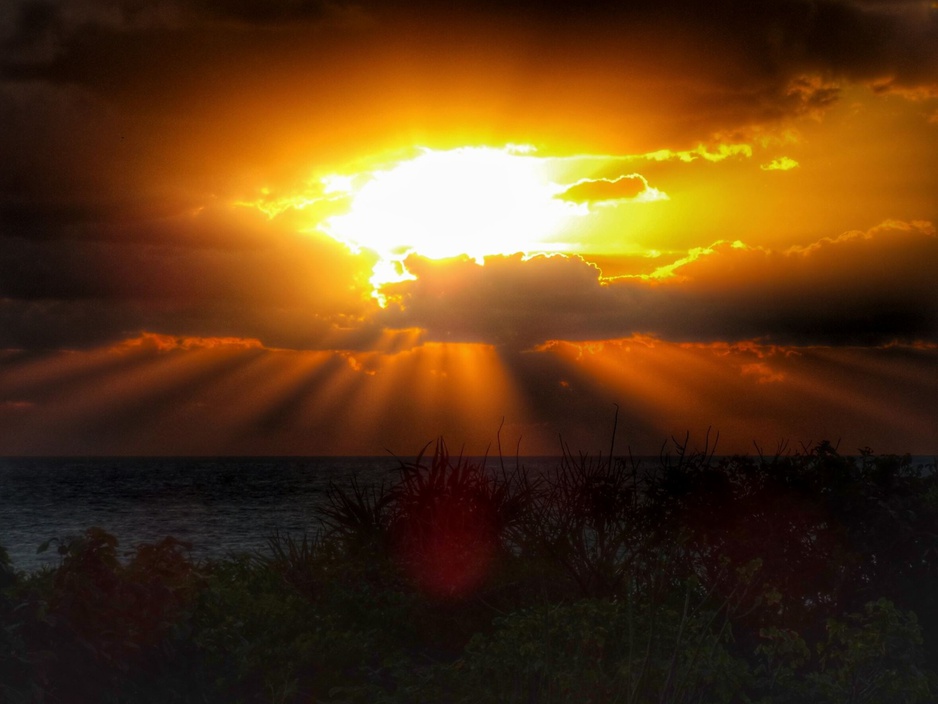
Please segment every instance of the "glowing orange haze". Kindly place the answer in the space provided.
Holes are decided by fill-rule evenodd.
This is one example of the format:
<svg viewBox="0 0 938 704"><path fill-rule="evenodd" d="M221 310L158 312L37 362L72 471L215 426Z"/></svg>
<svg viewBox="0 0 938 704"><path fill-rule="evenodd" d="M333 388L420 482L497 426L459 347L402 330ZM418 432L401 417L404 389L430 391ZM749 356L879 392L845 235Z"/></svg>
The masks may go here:
<svg viewBox="0 0 938 704"><path fill-rule="evenodd" d="M593 343L551 342L526 353L528 370L512 370L491 345L429 343L396 351L345 352L272 350L244 340L182 339L148 335L115 348L61 354L40 360L16 362L0 379L4 393L35 402L0 406L7 453L24 453L53 437L58 448L67 453L161 454L168 446L183 454L213 454L221 447L233 454L280 454L287 448L301 453L413 455L428 440L441 433L473 454L496 453L496 432L505 418L501 436L505 455L559 453L558 431L571 446L606 451L616 404L620 405L620 448L653 453L673 428L688 429L700 443L714 418L721 419L720 446L724 451L754 452L754 442L771 452L782 439L806 442L826 437L843 438L845 443L878 446L885 451L924 450L909 444L933 431L929 388L917 386L934 368L935 346L879 349L787 348L750 344L675 344L644 337ZM863 427L863 432L843 437L843 428Z"/></svg>
<svg viewBox="0 0 938 704"><path fill-rule="evenodd" d="M653 454L671 434L720 432L723 453L841 438L845 451L938 452L938 281L932 272L938 257L938 61L935 14L923 4L814 3L808 25L790 3L634 3L454 3L455 19L427 4L367 2L275 5L174 2L168 14L94 11L95 1L57 18L55 39L39 41L11 25L2 42L0 93L12 106L0 138L0 214L10 226L0 258L0 454L413 454L438 435L476 455L494 447L499 426L505 453L557 454L561 436L575 450L606 451L617 406L620 449Z"/></svg>

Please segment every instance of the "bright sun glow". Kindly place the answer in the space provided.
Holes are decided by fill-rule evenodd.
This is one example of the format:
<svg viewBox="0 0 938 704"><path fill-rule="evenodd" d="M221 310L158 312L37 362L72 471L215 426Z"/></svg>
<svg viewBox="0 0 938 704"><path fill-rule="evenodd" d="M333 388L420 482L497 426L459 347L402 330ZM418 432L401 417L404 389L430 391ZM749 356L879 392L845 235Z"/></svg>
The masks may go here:
<svg viewBox="0 0 938 704"><path fill-rule="evenodd" d="M488 255L568 251L571 244L560 239L570 220L586 213L586 207L555 197L568 187L552 182L541 160L527 155L531 148L466 147L447 151L425 150L418 156L386 170L370 172L360 179L333 175L323 181L328 193L345 193L351 201L347 212L327 218L320 226L324 232L354 248L366 248L380 255L371 279L378 300L382 302L381 285L412 278L404 263L409 254L438 259L466 255L481 262Z"/></svg>

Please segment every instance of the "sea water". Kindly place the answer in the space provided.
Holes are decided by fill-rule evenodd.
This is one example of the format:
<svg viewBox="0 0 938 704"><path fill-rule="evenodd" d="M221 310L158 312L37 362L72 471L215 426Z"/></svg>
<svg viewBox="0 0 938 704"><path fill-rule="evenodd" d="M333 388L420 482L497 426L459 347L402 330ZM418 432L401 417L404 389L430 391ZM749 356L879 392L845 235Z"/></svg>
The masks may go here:
<svg viewBox="0 0 938 704"><path fill-rule="evenodd" d="M117 536L121 553L143 543L155 542L169 535L192 544L192 558L216 557L264 548L268 538L278 531L298 535L314 533L318 525L317 510L325 504L330 481L346 486L354 475L366 484L390 484L399 462L393 458L28 458L0 459L0 545L6 548L16 569L29 570L58 563L60 558L54 548L40 554L36 547L53 537L64 541L95 525Z"/></svg>
<svg viewBox="0 0 938 704"><path fill-rule="evenodd" d="M330 482L346 488L354 477L363 485L390 486L396 481L401 460L389 457L160 458L0 458L0 543L7 551L16 569L29 571L60 563L54 544L43 553L36 553L40 544L51 539L66 540L95 525L118 537L121 556L140 544L155 542L169 535L191 544L193 559L223 557L229 554L265 549L269 538L278 532L295 536L314 535L319 526L319 510L327 504ZM554 463L552 458L526 459L525 464ZM499 464L489 458L487 466Z"/></svg>

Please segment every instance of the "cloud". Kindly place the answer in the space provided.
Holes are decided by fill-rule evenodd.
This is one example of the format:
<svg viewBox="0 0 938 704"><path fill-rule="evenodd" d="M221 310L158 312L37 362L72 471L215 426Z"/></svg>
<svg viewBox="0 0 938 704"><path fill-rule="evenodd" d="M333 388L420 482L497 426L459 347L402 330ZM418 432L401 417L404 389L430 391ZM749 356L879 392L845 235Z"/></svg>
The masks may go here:
<svg viewBox="0 0 938 704"><path fill-rule="evenodd" d="M5 411L21 413L34 409L37 404L30 401L9 400L0 401L0 411Z"/></svg>
<svg viewBox="0 0 938 704"><path fill-rule="evenodd" d="M144 333L138 337L124 340L113 346L111 350L115 352L121 352L145 349L160 352L187 351L203 349L256 350L265 348L259 340L250 338L184 337L151 333Z"/></svg>
<svg viewBox="0 0 938 704"><path fill-rule="evenodd" d="M685 282L655 286L644 280L605 281L582 260L494 260L482 272L471 263L423 264L424 278L398 290L405 305L374 323L365 279L371 265L316 235L300 236L302 213L286 213L266 224L224 205L255 196L261 184L287 184L364 154L400 147L401 134L449 146L481 143L491 136L570 147L597 146L597 153L644 154L640 163L593 175L566 191L567 199L594 204L659 195L646 178L677 198L678 189L652 169L750 158L754 148L740 140L712 146L713 134L770 136L790 129L790 117L823 113L858 81L920 104L927 115L938 84L938 25L923 4L792 0L703 3L682 0L567 3L464 1L454 3L300 0L156 0L77 0L67 3L15 0L0 7L0 346L90 344L150 331L208 337L255 337L270 345L316 345L328 337L358 347L380 337L381 326L427 328L434 336L529 343L565 334L584 336L658 330L673 336L790 334L799 326L785 317L811 305L801 289L821 295L803 327L820 321L833 340L857 335L865 323L877 336L927 334L928 305L899 309L909 296L859 260L827 262L838 283L816 268L788 292L776 270L800 277L795 254L725 251L669 264ZM852 305L864 300L838 272L852 267L879 284L865 318ZM445 281L444 270L471 284L501 326L487 323L468 295ZM436 292L466 314L466 322L449 323L428 294ZM706 322L689 319L697 290L714 313ZM741 293L744 282L749 293L769 296L763 320ZM916 273L903 272L889 269L916 290L932 293ZM762 284L746 279L740 266L766 273ZM850 293L840 309L832 302L837 285ZM727 280L722 289L709 277L711 267ZM540 299L553 307L549 313L531 311ZM824 247L857 253L860 244ZM910 252L930 255L916 239Z"/></svg>
<svg viewBox="0 0 938 704"><path fill-rule="evenodd" d="M741 367L741 374L746 375L755 376L760 384L765 383L776 383L784 381L786 377L783 373L773 370L770 366L763 362L746 364Z"/></svg>
<svg viewBox="0 0 938 704"><path fill-rule="evenodd" d="M631 174L610 179L584 179L574 184L561 193L557 197L577 203L606 203L621 200L656 200L667 199L667 195L657 189L650 187L646 179L638 174Z"/></svg>
<svg viewBox="0 0 938 704"><path fill-rule="evenodd" d="M546 340L592 340L646 334L673 341L700 341L761 339L780 344L879 344L893 340L935 340L938 336L938 283L920 263L938 258L938 239L931 224L890 222L861 233L852 233L784 251L748 247L740 243L720 243L678 261L664 277L602 279L599 270L579 257L489 257L483 267L467 259L433 262L413 257L407 263L417 280L398 284L387 291L396 302L381 315L387 325L425 328L429 339L492 343L515 348L530 348Z"/></svg>
<svg viewBox="0 0 938 704"><path fill-rule="evenodd" d="M58 220L43 213L24 237L0 235L0 348L17 347L59 348L103 344L144 330L188 337L255 337L275 346L315 348L328 342L359 345L381 333L357 321L355 334L336 332L351 320L359 321L374 305L368 280L374 260L369 254L353 255L346 247L319 233L299 233L259 214L227 209L209 209L177 217L125 222L119 220L85 223Z"/></svg>
<svg viewBox="0 0 938 704"><path fill-rule="evenodd" d="M273 347L364 350L388 343L383 330L423 330L419 341L480 342L525 350L549 339L589 340L649 333L668 340L740 340L760 338L786 344L877 344L891 340L934 340L938 334L938 287L920 263L938 258L938 239L930 222L887 221L869 230L848 232L787 249L752 247L740 242L718 242L677 255L657 257L654 271L606 279L596 266L577 256L488 257L484 267L467 258L435 261L412 256L405 263L417 279L383 289L393 304L381 312L370 297L369 277L373 259L352 253L324 235L298 234L260 216L239 220L223 210L208 210L189 216L116 228L106 239L81 239L70 225L66 234L44 239L6 238L0 244L0 348L87 347L147 331L184 338L255 338Z"/></svg>
<svg viewBox="0 0 938 704"><path fill-rule="evenodd" d="M689 259L674 271L675 279L663 281L660 299L669 303L670 314L675 316L669 336L679 331L724 339L763 338L787 343L876 344L893 339L934 339L938 332L938 287L918 263L938 256L938 239L931 223L888 222L867 231L850 233L782 251L722 243L708 256ZM721 320L718 331L710 321Z"/></svg>
<svg viewBox="0 0 938 704"><path fill-rule="evenodd" d="M205 11L217 16L231 18L250 25L263 25L285 23L315 21L338 18L351 18L360 16L361 10L355 4L324 0L191 0L181 4Z"/></svg>
<svg viewBox="0 0 938 704"><path fill-rule="evenodd" d="M590 315L605 292L599 281L599 270L577 257L557 256L538 256L527 260L518 255L486 258L483 267L467 257L436 262L413 256L407 259L407 267L415 276L416 280L387 287L386 292L394 302L382 314L382 319L391 327L418 327L426 329L430 338L450 342L480 342L526 346L534 342L558 336L553 332L561 330L576 337L588 336L601 316Z"/></svg>
<svg viewBox="0 0 938 704"><path fill-rule="evenodd" d="M807 74L793 77L786 87L785 95L790 98L797 107L798 112L805 112L818 116L823 114L824 110L838 101L841 96L841 88L839 84L825 79L818 75Z"/></svg>
<svg viewBox="0 0 938 704"><path fill-rule="evenodd" d="M169 300L95 299L26 299L0 298L0 350L19 349L31 351L42 351L110 346L127 337L135 339L144 333L168 340L256 339L269 348L320 350L324 349L357 350L408 348L418 344L422 336L419 332L388 330L381 325L357 315L317 311L314 306L304 302L275 305L267 303Z"/></svg>
<svg viewBox="0 0 938 704"><path fill-rule="evenodd" d="M787 171L798 167L799 163L792 158L783 156L775 159L765 164L760 165L760 169L767 171Z"/></svg>
<svg viewBox="0 0 938 704"><path fill-rule="evenodd" d="M151 239L146 231L152 224L119 228L111 236L124 231L127 240L35 240L0 236L0 296L30 300L72 300L87 299L180 302L194 304L216 301L278 305L318 304L318 311L360 308L354 301L369 297L368 271L371 261L367 256L355 257L345 247L321 235L285 233L272 228L266 229L267 240L260 240L252 227L216 232L190 229L185 222L177 229L168 221L162 230L163 239ZM142 241L134 241L134 234L143 230ZM228 243L220 235L228 234Z"/></svg>
<svg viewBox="0 0 938 704"><path fill-rule="evenodd" d="M678 161L688 163L699 161L714 163L719 162L731 157L752 157L752 147L747 144L718 144L712 149L704 144L699 144L696 148L688 150L681 150L661 149L631 158L636 159L642 159L653 162Z"/></svg>
<svg viewBox="0 0 938 704"><path fill-rule="evenodd" d="M237 92L293 97L292 104L310 107L305 119L316 122L326 113L354 116L361 103L347 100L347 82L359 81L370 99L373 120L388 119L393 108L385 98L426 90L426 107L440 111L442 99L484 86L493 98L511 101L509 88L537 114L542 106L565 105L575 122L578 103L608 117L618 112L624 121L643 113L651 101L663 107L660 126L697 120L711 132L826 108L837 99L845 82L869 82L905 90L938 84L938 26L917 4L885 5L842 1L772 0L754 3L725 0L704 5L688 0L657 2L510 3L460 2L447 4L284 0L271 1L167 0L147 6L115 0L84 0L68 11L38 2L17 2L8 14L6 51L0 61L0 74L14 81L35 80L84 86L125 101L131 96L156 110L149 86L159 84L163 109L227 110ZM40 56L25 55L16 46L53 46ZM499 72L484 71L490 62L480 47L485 45ZM679 117L668 118L668 108L692 108ZM541 123L557 120L558 114L539 112ZM243 112L251 100L246 97L233 103ZM531 54L538 57L537 67L528 64ZM462 64L466 72L449 70Z"/></svg>

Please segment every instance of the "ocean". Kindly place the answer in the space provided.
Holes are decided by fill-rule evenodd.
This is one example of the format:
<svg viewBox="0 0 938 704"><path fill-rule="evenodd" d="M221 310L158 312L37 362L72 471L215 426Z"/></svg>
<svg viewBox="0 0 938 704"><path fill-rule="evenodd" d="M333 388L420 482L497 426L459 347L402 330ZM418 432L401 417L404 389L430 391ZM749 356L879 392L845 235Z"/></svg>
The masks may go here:
<svg viewBox="0 0 938 704"><path fill-rule="evenodd" d="M299 536L317 532L317 509L325 504L330 480L345 487L354 476L367 485L393 484L401 461L390 456L378 457L335 457L97 458L0 458L0 544L6 549L16 569L29 571L58 564L60 558L53 547L39 554L36 547L51 538L65 539L95 525L118 537L120 552L131 551L137 544L154 542L168 536L191 543L193 559L221 557L233 553L264 549L268 538L278 532ZM557 462L554 458L524 458L525 466ZM487 466L494 468L499 460L488 459Z"/></svg>
<svg viewBox="0 0 938 704"><path fill-rule="evenodd" d="M193 559L216 558L230 554L266 549L267 540L277 532L298 536L315 534L318 527L317 510L325 505L330 481L346 487L354 476L365 485L393 484L401 461L391 456L375 457L342 457L90 458L0 458L0 543L7 551L16 569L29 571L58 564L60 558L54 548L37 554L37 546L52 538L66 539L96 525L118 537L122 555L141 543L152 543L168 536L191 543ZM555 457L521 457L521 465L534 474L557 466ZM934 471L935 457L913 458L913 466L923 465ZM500 460L489 457L486 466L497 471ZM514 467L515 458L505 459L506 467ZM652 467L657 458L645 458Z"/></svg>

